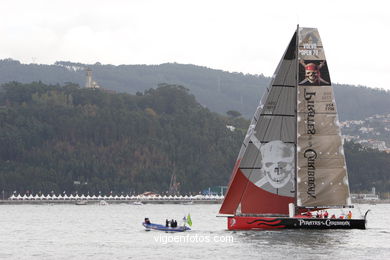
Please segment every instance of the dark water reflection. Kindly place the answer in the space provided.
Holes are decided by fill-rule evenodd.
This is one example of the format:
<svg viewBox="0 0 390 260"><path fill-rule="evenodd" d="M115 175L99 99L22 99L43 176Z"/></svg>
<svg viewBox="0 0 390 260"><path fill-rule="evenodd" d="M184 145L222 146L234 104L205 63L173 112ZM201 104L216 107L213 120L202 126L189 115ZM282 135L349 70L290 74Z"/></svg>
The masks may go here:
<svg viewBox="0 0 390 260"><path fill-rule="evenodd" d="M252 231L234 232L234 236L243 243L267 244L271 244L275 246L288 246L307 247L309 246L313 248L317 246L321 247L325 244L330 245L335 244L339 245L349 239L349 236L352 236L353 231L348 230L343 232L341 236L339 231L331 230L273 230L271 231Z"/></svg>

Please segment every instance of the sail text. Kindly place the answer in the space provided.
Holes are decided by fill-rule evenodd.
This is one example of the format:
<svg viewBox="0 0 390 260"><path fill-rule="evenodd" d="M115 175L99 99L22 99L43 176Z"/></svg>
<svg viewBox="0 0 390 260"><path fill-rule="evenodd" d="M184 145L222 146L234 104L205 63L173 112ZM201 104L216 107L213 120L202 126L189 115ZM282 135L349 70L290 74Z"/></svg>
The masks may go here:
<svg viewBox="0 0 390 260"><path fill-rule="evenodd" d="M304 157L307 158L307 171L308 179L307 184L308 182L307 194L311 197L315 199L316 198L315 193L315 187L316 189L315 182L315 161L317 157L317 154L315 150L311 149L307 149L304 153Z"/></svg>

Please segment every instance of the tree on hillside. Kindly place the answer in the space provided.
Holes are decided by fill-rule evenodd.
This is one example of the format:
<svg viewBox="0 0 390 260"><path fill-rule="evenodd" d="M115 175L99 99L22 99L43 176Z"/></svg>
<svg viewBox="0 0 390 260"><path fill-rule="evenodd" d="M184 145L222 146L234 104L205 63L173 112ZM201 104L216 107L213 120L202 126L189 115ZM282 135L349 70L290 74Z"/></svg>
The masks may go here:
<svg viewBox="0 0 390 260"><path fill-rule="evenodd" d="M231 117L235 117L233 118L237 117L240 117L241 115L241 113L235 110L230 110L226 112L227 115Z"/></svg>

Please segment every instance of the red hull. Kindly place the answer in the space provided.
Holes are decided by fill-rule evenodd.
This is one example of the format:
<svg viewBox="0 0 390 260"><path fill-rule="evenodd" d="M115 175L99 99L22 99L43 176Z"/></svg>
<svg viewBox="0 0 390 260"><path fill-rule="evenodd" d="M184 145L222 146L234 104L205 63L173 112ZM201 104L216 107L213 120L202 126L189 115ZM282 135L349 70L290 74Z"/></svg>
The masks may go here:
<svg viewBox="0 0 390 260"><path fill-rule="evenodd" d="M246 217L236 216L234 217L228 217L228 222L227 220L229 230L241 230L262 229L276 229L285 228L285 225L281 224L281 222L280 218L270 217Z"/></svg>
<svg viewBox="0 0 390 260"><path fill-rule="evenodd" d="M235 216L233 217L228 217L227 222L229 230L248 230L281 229L366 229L366 219L329 219L303 218L275 217L253 217Z"/></svg>

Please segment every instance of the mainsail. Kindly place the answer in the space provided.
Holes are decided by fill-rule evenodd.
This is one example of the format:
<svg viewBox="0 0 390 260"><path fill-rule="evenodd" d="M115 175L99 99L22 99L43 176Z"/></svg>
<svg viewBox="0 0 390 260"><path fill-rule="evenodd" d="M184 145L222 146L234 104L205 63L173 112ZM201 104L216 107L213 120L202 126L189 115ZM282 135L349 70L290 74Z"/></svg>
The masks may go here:
<svg viewBox="0 0 390 260"><path fill-rule="evenodd" d="M339 124L334 96L322 42L317 29L313 28L299 28L298 32L299 38L299 47L298 51L299 63L298 94L298 129L297 148L298 152L297 183L297 206L306 207L321 207L346 206L351 204L347 172L344 154L343 144Z"/></svg>
<svg viewBox="0 0 390 260"><path fill-rule="evenodd" d="M343 206L349 204L349 191L342 142L333 93L322 44L317 30L310 28L299 28L294 34L275 72L269 87L260 102L253 117L240 151L232 175L228 190L220 210L220 214L272 214L287 215L289 202L301 207L334 206Z"/></svg>

